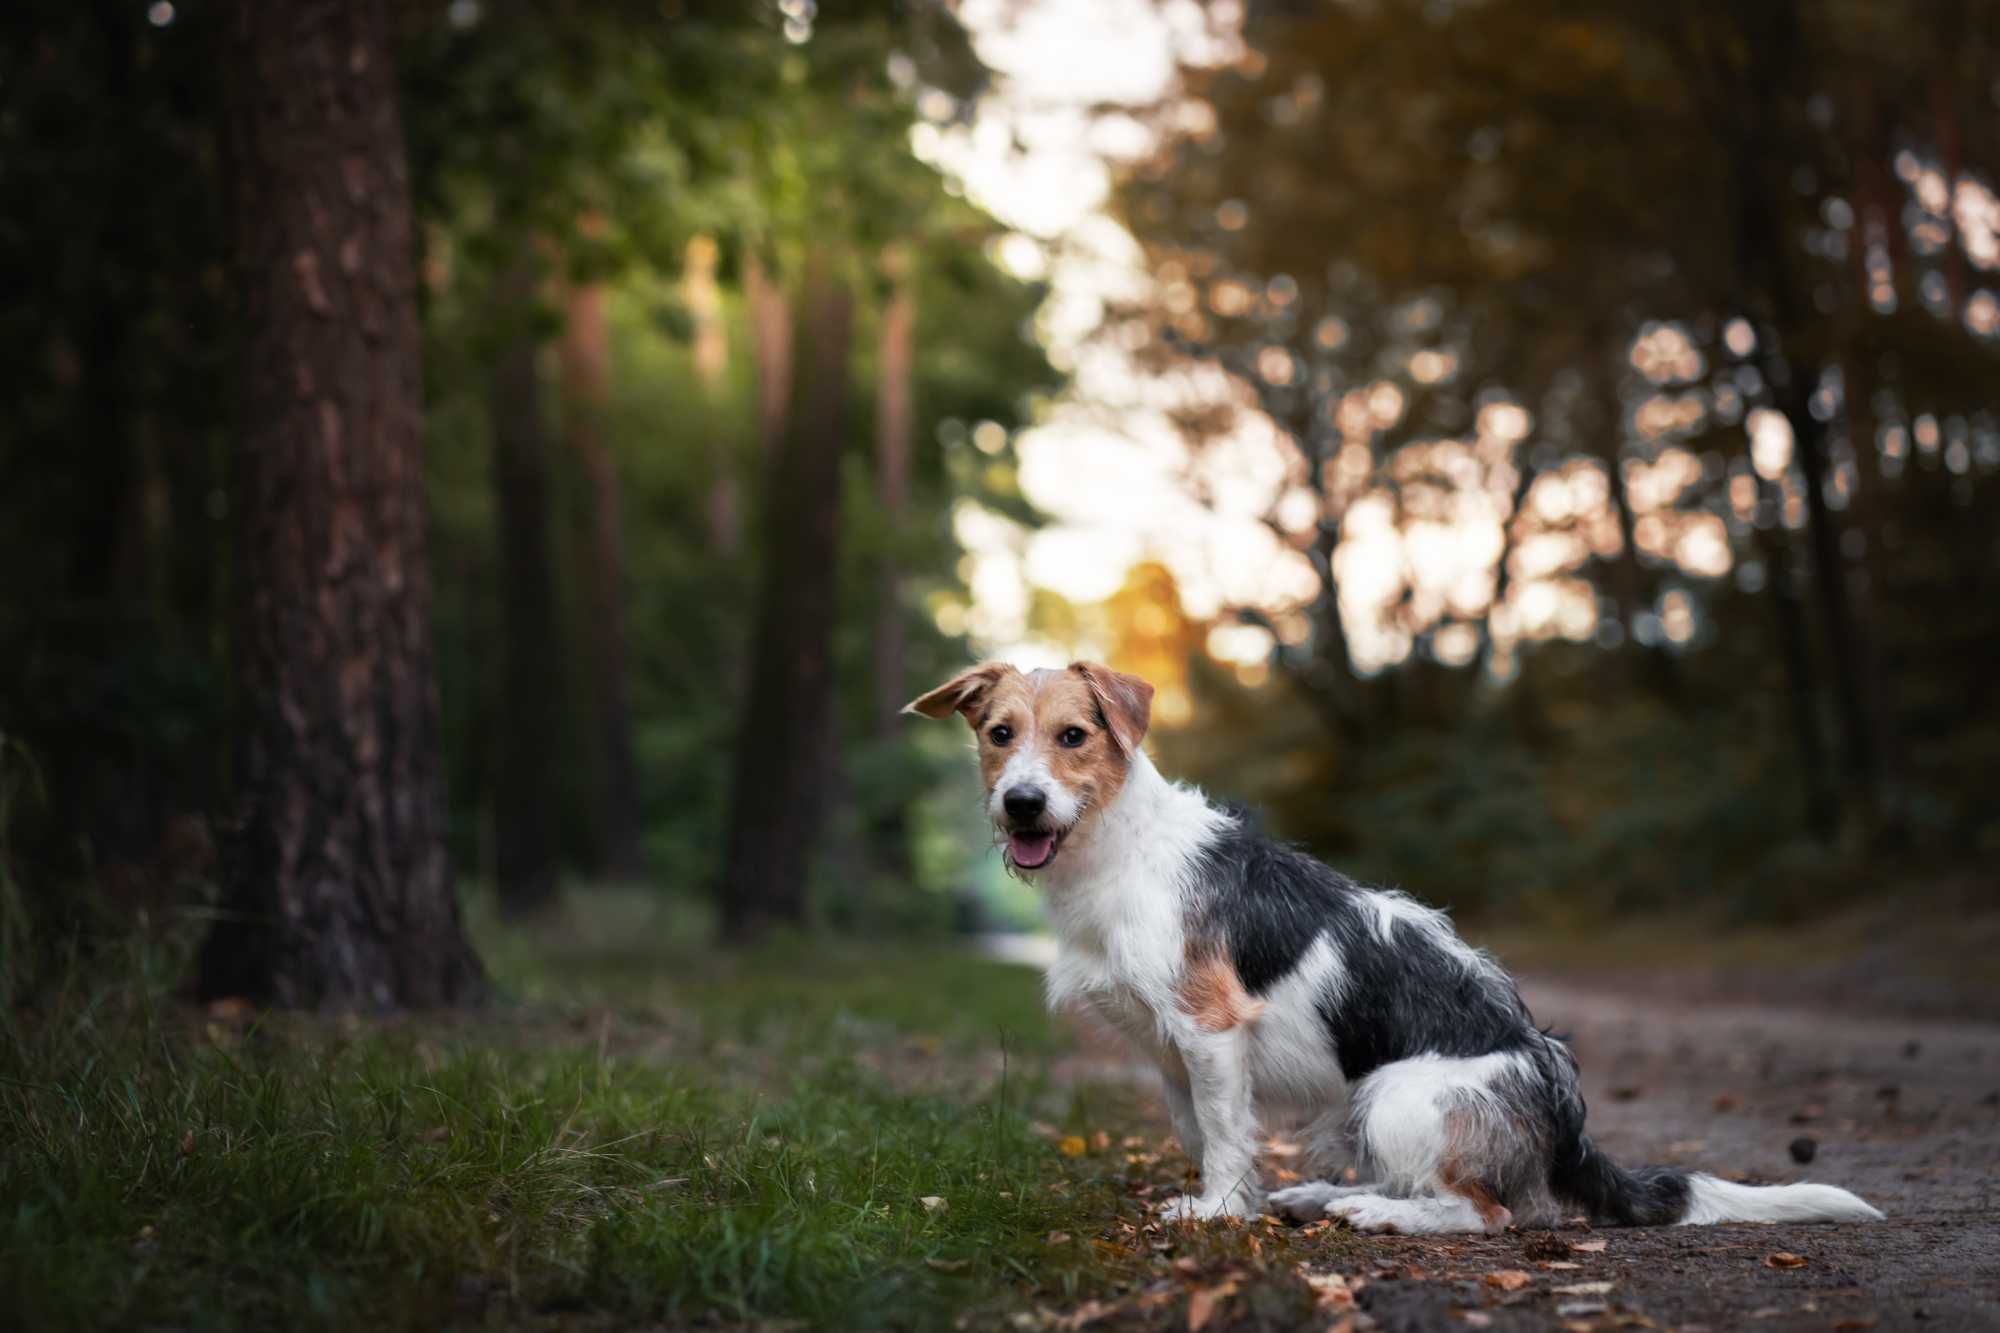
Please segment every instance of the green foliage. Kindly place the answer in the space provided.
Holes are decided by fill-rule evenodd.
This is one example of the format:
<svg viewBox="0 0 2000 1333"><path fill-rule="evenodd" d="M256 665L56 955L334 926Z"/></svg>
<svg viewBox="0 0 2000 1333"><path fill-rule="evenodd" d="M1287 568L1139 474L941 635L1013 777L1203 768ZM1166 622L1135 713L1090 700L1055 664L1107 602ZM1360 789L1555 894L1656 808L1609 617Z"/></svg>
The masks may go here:
<svg viewBox="0 0 2000 1333"><path fill-rule="evenodd" d="M371 1029L309 1020L198 1018L166 1002L178 964L171 948L125 941L117 973L77 975L35 1010L10 1016L0 1062L0 1279L19 1327L119 1327L140 1319L197 1327L514 1325L553 1311L588 1309L626 1320L801 1318L820 1328L925 1327L946 1310L1011 1289L1045 1250L1045 1234L1112 1211L1114 1182L1082 1177L1027 1125L1055 1042L1030 971L944 953L830 952L781 943L770 955L717 961L691 935L661 933L656 898L590 899L576 934L535 941L489 934L484 947L502 987L532 999L522 1008L472 1020ZM1045 1281L1076 1282L1075 1261L1058 1261Z"/></svg>

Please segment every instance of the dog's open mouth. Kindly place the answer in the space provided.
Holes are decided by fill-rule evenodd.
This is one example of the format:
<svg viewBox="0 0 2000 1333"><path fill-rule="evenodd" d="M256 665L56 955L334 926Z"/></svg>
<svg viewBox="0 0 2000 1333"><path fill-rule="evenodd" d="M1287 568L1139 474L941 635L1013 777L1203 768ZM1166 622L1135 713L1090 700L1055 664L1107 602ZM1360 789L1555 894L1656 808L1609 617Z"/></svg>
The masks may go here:
<svg viewBox="0 0 2000 1333"><path fill-rule="evenodd" d="M1038 869L1048 864L1053 858L1062 840L1063 832L1055 830L1010 831L1007 840L1007 856L1014 866L1024 870Z"/></svg>

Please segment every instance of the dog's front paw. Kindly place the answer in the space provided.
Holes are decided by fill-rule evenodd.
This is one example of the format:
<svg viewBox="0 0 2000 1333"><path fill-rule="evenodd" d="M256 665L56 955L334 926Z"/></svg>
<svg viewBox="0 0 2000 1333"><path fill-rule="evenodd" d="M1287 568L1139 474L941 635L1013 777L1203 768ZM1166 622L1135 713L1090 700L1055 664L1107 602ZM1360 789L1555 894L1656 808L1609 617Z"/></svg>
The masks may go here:
<svg viewBox="0 0 2000 1333"><path fill-rule="evenodd" d="M1168 1201L1160 1207L1160 1215L1167 1221L1198 1221L1227 1217L1238 1218L1250 1215L1256 1210L1246 1201L1229 1195L1217 1196L1180 1195Z"/></svg>

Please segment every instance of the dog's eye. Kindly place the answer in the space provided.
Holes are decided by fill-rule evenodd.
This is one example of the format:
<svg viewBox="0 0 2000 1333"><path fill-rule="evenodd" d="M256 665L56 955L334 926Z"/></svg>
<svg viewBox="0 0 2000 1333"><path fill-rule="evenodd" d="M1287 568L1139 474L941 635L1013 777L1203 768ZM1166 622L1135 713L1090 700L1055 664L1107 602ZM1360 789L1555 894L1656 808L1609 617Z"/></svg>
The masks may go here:
<svg viewBox="0 0 2000 1333"><path fill-rule="evenodd" d="M989 738L995 745L1004 746L1010 742L1013 736L1012 727L1002 724L993 727L989 732Z"/></svg>
<svg viewBox="0 0 2000 1333"><path fill-rule="evenodd" d="M1072 726L1067 728L1059 734L1058 740L1061 745L1067 748L1076 748L1081 746L1087 738L1087 733L1080 727Z"/></svg>

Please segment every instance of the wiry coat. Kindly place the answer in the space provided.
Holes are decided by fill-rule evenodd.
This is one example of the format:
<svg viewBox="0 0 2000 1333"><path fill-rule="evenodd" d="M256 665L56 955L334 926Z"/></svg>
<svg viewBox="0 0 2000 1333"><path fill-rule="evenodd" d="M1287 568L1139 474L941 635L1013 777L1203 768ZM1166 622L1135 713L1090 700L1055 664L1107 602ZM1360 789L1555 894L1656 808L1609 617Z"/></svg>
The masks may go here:
<svg viewBox="0 0 2000 1333"><path fill-rule="evenodd" d="M1047 980L1051 1004L1093 1012L1155 1062L1178 1138L1201 1169L1202 1193L1172 1200L1166 1211L1187 1218L1253 1214L1267 1204L1254 1157L1265 1121L1280 1114L1308 1120L1308 1145L1319 1165L1352 1164L1359 1184L1311 1182L1275 1192L1267 1203L1289 1213L1336 1215L1363 1229L1437 1233L1547 1223L1570 1211L1622 1224L1870 1219L1882 1215L1846 1190L1811 1184L1753 1188L1671 1168L1622 1169L1588 1139L1576 1063L1564 1040L1536 1026L1511 979L1487 956L1460 941L1444 915L1400 893L1364 887L1258 832L1247 817L1163 778L1138 746L1151 687L1098 666L1079 664L1066 673L979 667L911 705L930 716L959 710L979 731L993 817L1013 859L1044 889L1060 948Z"/></svg>

